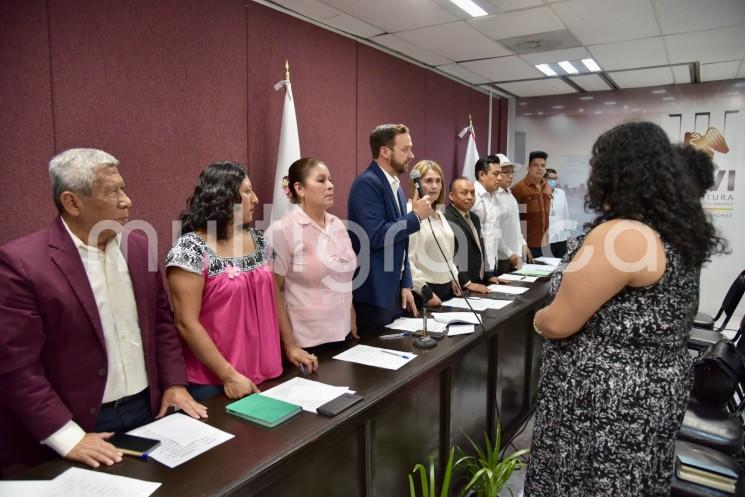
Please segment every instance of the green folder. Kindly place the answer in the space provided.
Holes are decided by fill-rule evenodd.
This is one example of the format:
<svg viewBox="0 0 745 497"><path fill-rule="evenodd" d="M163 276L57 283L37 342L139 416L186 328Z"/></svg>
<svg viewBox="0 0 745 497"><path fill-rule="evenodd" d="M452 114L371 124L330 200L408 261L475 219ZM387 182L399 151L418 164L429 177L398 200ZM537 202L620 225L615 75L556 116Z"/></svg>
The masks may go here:
<svg viewBox="0 0 745 497"><path fill-rule="evenodd" d="M252 394L226 406L227 412L257 424L267 427L272 428L297 415L303 410L300 406L258 394Z"/></svg>

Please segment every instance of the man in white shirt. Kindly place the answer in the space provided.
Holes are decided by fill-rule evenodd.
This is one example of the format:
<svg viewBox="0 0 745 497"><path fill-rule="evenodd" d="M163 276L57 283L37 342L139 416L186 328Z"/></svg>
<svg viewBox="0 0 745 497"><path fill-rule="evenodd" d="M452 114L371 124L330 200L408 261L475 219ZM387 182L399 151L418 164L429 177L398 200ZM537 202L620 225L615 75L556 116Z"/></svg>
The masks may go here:
<svg viewBox="0 0 745 497"><path fill-rule="evenodd" d="M561 258L567 253L567 240L571 235L569 211L565 191L559 187L558 180L558 173L555 169L547 168L545 176L547 182L553 190L553 194L549 220L549 240L552 257Z"/></svg>
<svg viewBox="0 0 745 497"><path fill-rule="evenodd" d="M477 215L480 222L488 271L493 273L496 269L498 256L498 249L500 241L499 230L499 207L495 195L501 181L501 169L498 158L494 154L478 159L475 165L475 176L477 180L474 184L475 190L475 201L470 213Z"/></svg>
<svg viewBox="0 0 745 497"><path fill-rule="evenodd" d="M510 190L516 170L520 166L511 162L508 157L503 154L495 154L500 161L501 171L501 179L499 187L494 195L500 212L499 227L500 236L499 241L497 274L502 274L521 268L524 258L532 263L532 256L522 233L519 214L519 208L516 200Z"/></svg>
<svg viewBox="0 0 745 497"><path fill-rule="evenodd" d="M165 414L169 407L177 407L195 418L206 417L206 408L194 401L187 391L183 355L154 253L143 233L123 233L131 205L115 157L96 149L72 149L57 155L50 163L53 196L59 215L47 228L0 247L0 367L0 396L5 406L0 412L0 470L4 475L54 456L55 452L64 458L96 467L121 461L122 453L105 440L115 432L124 432Z"/></svg>

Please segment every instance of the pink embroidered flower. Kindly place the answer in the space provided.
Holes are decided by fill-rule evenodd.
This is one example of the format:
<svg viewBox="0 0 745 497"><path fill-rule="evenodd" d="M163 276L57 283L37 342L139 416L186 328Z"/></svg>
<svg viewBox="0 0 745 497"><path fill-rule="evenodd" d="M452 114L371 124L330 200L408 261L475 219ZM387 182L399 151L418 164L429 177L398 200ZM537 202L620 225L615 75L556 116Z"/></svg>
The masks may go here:
<svg viewBox="0 0 745 497"><path fill-rule="evenodd" d="M282 189L285 196L289 199L291 198L291 193L289 187L289 183L288 176L284 176L282 182Z"/></svg>
<svg viewBox="0 0 745 497"><path fill-rule="evenodd" d="M233 279L240 275L240 269L237 267L230 264L228 264L226 270L227 274L230 279Z"/></svg>

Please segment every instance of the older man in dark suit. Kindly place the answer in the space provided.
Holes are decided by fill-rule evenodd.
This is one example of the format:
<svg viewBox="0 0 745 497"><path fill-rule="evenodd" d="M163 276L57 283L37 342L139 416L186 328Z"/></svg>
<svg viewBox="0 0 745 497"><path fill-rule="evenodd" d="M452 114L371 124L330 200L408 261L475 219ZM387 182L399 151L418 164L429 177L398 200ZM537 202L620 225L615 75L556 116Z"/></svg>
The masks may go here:
<svg viewBox="0 0 745 497"><path fill-rule="evenodd" d="M459 270L459 282L462 287L472 292L479 293L490 293L487 284L500 282L488 267L480 221L478 216L470 212L475 200L475 184L466 177L457 177L451 183L449 196L450 202L445 211L445 216L455 233L455 263Z"/></svg>
<svg viewBox="0 0 745 497"><path fill-rule="evenodd" d="M206 408L194 401L185 389L186 379L181 347L154 253L142 233L123 233L131 205L115 157L96 149L72 149L58 155L50 162L53 196L60 215L46 228L0 247L0 382L0 397L5 407L0 412L0 469L6 475L22 466L35 464L56 454L95 467L121 461L121 453L105 440L114 432L126 431L164 414L169 406L179 407L195 418L206 417Z"/></svg>

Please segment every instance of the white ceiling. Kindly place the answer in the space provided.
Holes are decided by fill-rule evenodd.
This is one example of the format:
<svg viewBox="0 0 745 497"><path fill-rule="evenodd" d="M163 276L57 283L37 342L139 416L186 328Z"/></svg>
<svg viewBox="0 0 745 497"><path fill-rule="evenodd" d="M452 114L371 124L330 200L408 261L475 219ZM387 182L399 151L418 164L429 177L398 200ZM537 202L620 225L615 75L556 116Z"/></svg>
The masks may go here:
<svg viewBox="0 0 745 497"><path fill-rule="evenodd" d="M282 7L307 20L333 28L472 85L520 97L721 80L745 77L745 0L474 0L490 15L474 19L447 0L260 0ZM547 77L534 68L535 64L578 60L592 56L604 71L600 74Z"/></svg>

